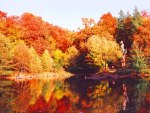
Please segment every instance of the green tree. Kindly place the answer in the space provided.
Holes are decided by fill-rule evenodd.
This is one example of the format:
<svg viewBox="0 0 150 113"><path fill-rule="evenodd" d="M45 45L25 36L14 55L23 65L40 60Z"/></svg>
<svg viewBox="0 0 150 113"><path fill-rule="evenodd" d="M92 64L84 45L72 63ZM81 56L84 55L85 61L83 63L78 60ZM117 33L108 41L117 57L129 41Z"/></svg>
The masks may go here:
<svg viewBox="0 0 150 113"><path fill-rule="evenodd" d="M137 72L141 72L146 71L148 67L147 62L147 60L142 51L138 44L134 42L132 47L131 56L132 62L132 66Z"/></svg>
<svg viewBox="0 0 150 113"><path fill-rule="evenodd" d="M135 6L135 8L133 14L132 24L133 28L132 27L133 31L138 31L136 30L140 27L138 26L141 26L143 22L142 23L142 18L141 14Z"/></svg>
<svg viewBox="0 0 150 113"><path fill-rule="evenodd" d="M142 18L141 14L138 10L136 7L133 13L133 15L132 15L129 13L128 13L125 15L123 11L120 11L120 17L118 19L117 23L116 38L117 42L123 41L125 45L125 48L127 48L127 50L131 49L133 42L133 36L138 30L139 26L143 25L142 24Z"/></svg>

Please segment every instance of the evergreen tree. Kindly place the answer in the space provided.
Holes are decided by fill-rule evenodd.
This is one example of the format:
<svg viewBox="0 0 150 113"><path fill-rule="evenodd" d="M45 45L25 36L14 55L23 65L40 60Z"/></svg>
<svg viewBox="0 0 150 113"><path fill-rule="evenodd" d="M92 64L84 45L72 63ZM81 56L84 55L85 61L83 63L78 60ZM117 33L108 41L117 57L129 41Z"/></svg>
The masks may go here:
<svg viewBox="0 0 150 113"><path fill-rule="evenodd" d="M147 60L142 51L137 43L133 43L132 49L131 54L132 52L132 58L131 56L132 62L132 66L137 72L141 72L146 71L148 67L147 62Z"/></svg>

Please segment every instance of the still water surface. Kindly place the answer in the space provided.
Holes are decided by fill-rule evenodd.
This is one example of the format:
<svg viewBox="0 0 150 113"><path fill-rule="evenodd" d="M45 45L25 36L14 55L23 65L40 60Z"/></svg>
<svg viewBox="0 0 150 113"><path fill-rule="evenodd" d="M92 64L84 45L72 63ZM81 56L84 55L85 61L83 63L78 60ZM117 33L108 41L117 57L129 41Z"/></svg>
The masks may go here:
<svg viewBox="0 0 150 113"><path fill-rule="evenodd" d="M23 81L17 80L12 80L0 79L0 113L150 113L150 85L148 81L139 79L125 79L114 81L109 81L89 80L78 77L73 77L63 80L52 80L48 78L38 79L32 79Z"/></svg>

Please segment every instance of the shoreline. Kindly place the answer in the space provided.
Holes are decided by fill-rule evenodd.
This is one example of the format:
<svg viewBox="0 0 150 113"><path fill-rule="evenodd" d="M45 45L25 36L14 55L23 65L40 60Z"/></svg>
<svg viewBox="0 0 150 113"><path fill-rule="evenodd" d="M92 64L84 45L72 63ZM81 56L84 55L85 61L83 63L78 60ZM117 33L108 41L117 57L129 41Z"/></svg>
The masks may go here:
<svg viewBox="0 0 150 113"><path fill-rule="evenodd" d="M75 74L64 71L60 72L44 72L36 74L30 73L19 73L19 75L18 77L18 73L15 73L9 76L10 75L4 76L0 76L1 79L5 79L14 80L21 81L35 79L45 79L49 80L51 79L55 80L62 79L70 78L70 77L78 75L82 76L83 74L79 73L81 74ZM121 74L111 73L97 73L93 74L84 74L83 78L84 76L84 79L95 80L114 80L126 78L145 78L149 76L140 76L142 75L135 73L127 74L119 75Z"/></svg>
<svg viewBox="0 0 150 113"><path fill-rule="evenodd" d="M68 78L72 76L74 76L74 75L68 72L60 72L56 73L52 72L45 72L37 74L32 74L20 73L19 76L15 74L14 75L13 77L12 75L10 76L3 77L3 78L13 80L23 80L38 79L64 79Z"/></svg>
<svg viewBox="0 0 150 113"><path fill-rule="evenodd" d="M110 73L101 73L99 74L91 74L90 76L90 74L84 77L85 79L94 80L117 80L126 78L130 78L134 79L139 78L149 78L150 76L149 74L143 74L145 75L136 73L124 74Z"/></svg>

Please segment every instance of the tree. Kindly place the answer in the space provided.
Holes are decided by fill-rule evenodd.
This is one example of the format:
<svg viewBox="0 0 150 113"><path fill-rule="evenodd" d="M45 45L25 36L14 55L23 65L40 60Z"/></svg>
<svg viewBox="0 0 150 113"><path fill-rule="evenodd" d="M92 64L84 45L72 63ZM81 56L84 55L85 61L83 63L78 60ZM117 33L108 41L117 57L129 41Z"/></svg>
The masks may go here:
<svg viewBox="0 0 150 113"><path fill-rule="evenodd" d="M68 34L71 32L67 30L59 27L57 26L51 26L50 29L50 34L56 42L56 47L61 50L63 51L67 51L66 50L69 44L70 43L68 39Z"/></svg>
<svg viewBox="0 0 150 113"><path fill-rule="evenodd" d="M40 58L36 51L32 46L30 49L29 47L30 58L30 62L29 71L32 73L38 73L42 71L42 63Z"/></svg>
<svg viewBox="0 0 150 113"><path fill-rule="evenodd" d="M22 29L23 31L23 29L20 25L20 20L18 16L7 16L7 14L1 11L0 12L0 33L8 37L10 37L11 41L17 40L21 38L23 35Z"/></svg>
<svg viewBox="0 0 150 113"><path fill-rule="evenodd" d="M133 44L131 54L132 52L131 60L132 58L132 66L137 72L141 72L146 71L148 67L147 62L147 60L142 51L138 44L135 42Z"/></svg>
<svg viewBox="0 0 150 113"><path fill-rule="evenodd" d="M89 52L87 56L87 61L88 59L89 63L91 63L100 67L100 69L104 68L104 66L106 71L106 66L109 60L110 61L114 61L118 59L119 58L121 58L122 54L121 50L118 44L115 41L107 40L105 37L93 36L89 38L87 42L87 47Z"/></svg>
<svg viewBox="0 0 150 113"><path fill-rule="evenodd" d="M131 48L133 43L133 36L137 31L140 25L141 27L142 23L142 20L141 15L137 8L135 8L133 15L133 16L128 13L126 16L123 11L120 11L120 17L118 19L117 24L116 35L116 39L119 44L122 40L124 42L125 46L125 47L128 51L128 53Z"/></svg>
<svg viewBox="0 0 150 113"><path fill-rule="evenodd" d="M59 68L63 67L64 63L64 57L63 59L64 55L64 54L61 50L57 49L54 51L53 52L53 58L55 65L55 67L59 69Z"/></svg>
<svg viewBox="0 0 150 113"><path fill-rule="evenodd" d="M132 23L133 31L137 31L137 29L140 28L138 27L142 25L142 18L141 14L136 7L135 7L133 15Z"/></svg>
<svg viewBox="0 0 150 113"><path fill-rule="evenodd" d="M9 38L1 34L0 35L0 69L1 71L0 72L2 75L3 71L10 70L12 69L12 50L10 40Z"/></svg>
<svg viewBox="0 0 150 113"><path fill-rule="evenodd" d="M148 16L142 18L142 20L143 22L141 26L139 27L138 28L137 34L136 32L133 36L134 43L135 42L139 45L145 56L146 57L150 57L150 48L149 50L150 46L150 29L149 31L150 27L150 17L146 17Z"/></svg>
<svg viewBox="0 0 150 113"><path fill-rule="evenodd" d="M0 11L0 33L4 35L6 31L6 23L7 13Z"/></svg>
<svg viewBox="0 0 150 113"><path fill-rule="evenodd" d="M52 36L47 36L46 38L48 45L49 49L48 49L50 54L52 54L52 50L53 52L56 48L56 42L53 38Z"/></svg>
<svg viewBox="0 0 150 113"><path fill-rule="evenodd" d="M64 61L65 65L64 63L65 67L72 67L76 66L77 60L78 55L79 57L79 51L75 48L77 47L71 46L73 47L69 47L64 55Z"/></svg>
<svg viewBox="0 0 150 113"><path fill-rule="evenodd" d="M48 51L49 50L45 50L41 58L42 61L43 71L48 72L52 70L53 64L53 60L50 55Z"/></svg>
<svg viewBox="0 0 150 113"><path fill-rule="evenodd" d="M13 56L14 69L18 71L29 71L29 66L30 56L29 49L26 44L22 41L20 41L20 43L19 41L15 47L14 53Z"/></svg>
<svg viewBox="0 0 150 113"><path fill-rule="evenodd" d="M74 44L75 44L77 49L83 52L87 51L86 50L86 46L85 42L86 43L88 39L89 38L94 35L98 35L102 37L106 37L108 39L114 40L114 37L113 36L115 32L116 28L116 18L112 17L112 16L109 12L108 14L104 14L101 18L97 24L96 25L93 19L82 18L83 23L85 26L86 27L82 29L75 34ZM92 25L94 26L91 26Z"/></svg>
<svg viewBox="0 0 150 113"><path fill-rule="evenodd" d="M48 39L53 36L51 36L51 29L53 26L49 24L48 23L43 21L42 18L29 13L24 13L20 18L21 23L20 24L23 29L23 35L22 39L27 43L27 45L34 47L38 53L39 54L41 55L44 51L46 49L50 50L49 45L49 41Z"/></svg>
<svg viewBox="0 0 150 113"><path fill-rule="evenodd" d="M86 18L82 18L82 23L85 27L85 28L89 27L93 24L95 24L94 20L91 18L90 19Z"/></svg>
<svg viewBox="0 0 150 113"><path fill-rule="evenodd" d="M117 20L116 18L111 15L111 13L106 13L108 14L103 14L99 21L98 20L98 25L102 27L104 30L105 31L106 31L112 35L114 35L116 30Z"/></svg>

